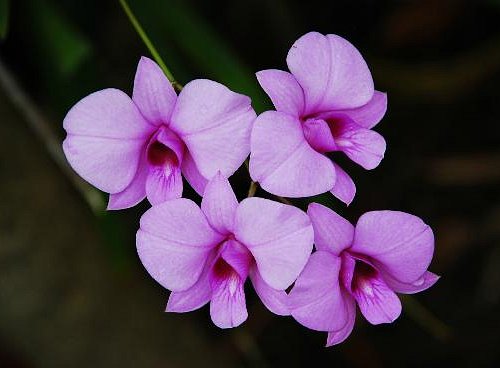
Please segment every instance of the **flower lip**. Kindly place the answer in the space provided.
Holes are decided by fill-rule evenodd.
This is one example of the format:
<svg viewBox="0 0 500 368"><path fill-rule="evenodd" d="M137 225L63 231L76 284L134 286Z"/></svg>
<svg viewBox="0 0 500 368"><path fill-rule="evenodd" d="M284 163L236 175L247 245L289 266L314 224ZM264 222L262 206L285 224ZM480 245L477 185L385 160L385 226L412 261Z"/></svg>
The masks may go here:
<svg viewBox="0 0 500 368"><path fill-rule="evenodd" d="M183 156L184 145L180 139L170 129L163 125L152 134L146 147L146 157L148 164L153 167L171 169L179 167Z"/></svg>
<svg viewBox="0 0 500 368"><path fill-rule="evenodd" d="M150 164L154 166L164 166L167 162L172 165L177 166L179 165L178 159L173 150L169 148L162 143L158 141L154 141L148 146L147 153L147 159Z"/></svg>
<svg viewBox="0 0 500 368"><path fill-rule="evenodd" d="M340 276L342 285L348 292L352 294L357 290L365 291L370 284L370 280L378 276L378 271L366 257L347 251L342 252L341 258L342 260Z"/></svg>

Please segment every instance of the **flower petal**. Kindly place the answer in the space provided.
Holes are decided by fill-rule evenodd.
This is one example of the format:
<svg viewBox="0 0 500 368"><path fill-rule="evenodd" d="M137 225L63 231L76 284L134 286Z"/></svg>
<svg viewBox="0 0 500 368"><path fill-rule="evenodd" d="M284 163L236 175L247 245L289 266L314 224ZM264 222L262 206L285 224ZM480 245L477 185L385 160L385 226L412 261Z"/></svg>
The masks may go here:
<svg viewBox="0 0 500 368"><path fill-rule="evenodd" d="M151 168L148 174L146 182L146 191L149 202L153 205L157 205L166 201L182 197L183 187L182 177L180 168L169 168L167 173L164 168Z"/></svg>
<svg viewBox="0 0 500 368"><path fill-rule="evenodd" d="M398 293L411 294L423 291L429 288L435 284L439 280L440 276L428 271L426 271L422 277L412 283L402 283L397 280L393 278L387 273L381 272L383 278L387 285L393 290Z"/></svg>
<svg viewBox="0 0 500 368"><path fill-rule="evenodd" d="M397 295L385 283L379 275L377 275L361 282L361 284L353 288L352 293L363 315L370 323L375 325L383 323L391 323L399 317L402 308L401 303Z"/></svg>
<svg viewBox="0 0 500 368"><path fill-rule="evenodd" d="M386 143L383 137L377 132L367 129L361 127L348 118L337 122L335 141L339 150L343 152L352 160L367 170L375 169L380 163L384 156L386 148Z"/></svg>
<svg viewBox="0 0 500 368"><path fill-rule="evenodd" d="M313 229L308 216L303 212L295 207L264 199L252 197L242 201L236 211L236 218L234 228L234 236L250 250L256 261L258 270L264 281L271 287L278 290L284 290L296 279L306 263L312 249L313 237Z"/></svg>
<svg viewBox="0 0 500 368"><path fill-rule="evenodd" d="M139 108L144 117L151 123L155 125L165 124L169 124L171 116L177 97L174 89L159 66L152 60L146 57L141 57L137 69L134 82L133 96L132 98L134 102Z"/></svg>
<svg viewBox="0 0 500 368"><path fill-rule="evenodd" d="M195 191L201 196L203 196L204 191L208 181L204 176L202 176L198 169L189 152L185 151L183 159L181 169L182 167L182 173L184 177Z"/></svg>
<svg viewBox="0 0 500 368"><path fill-rule="evenodd" d="M348 221L327 207L317 203L311 203L308 208L307 213L311 220L314 231L314 241L316 249L327 251L335 255L339 256L343 250L351 246L354 236L354 226Z"/></svg>
<svg viewBox="0 0 500 368"><path fill-rule="evenodd" d="M310 32L298 39L291 48L287 57L287 63L290 70L304 91L307 114L323 111L354 108L364 105L372 98L374 92L373 81L369 69L359 51L348 41L338 36L330 34L325 36L316 32Z"/></svg>
<svg viewBox="0 0 500 368"><path fill-rule="evenodd" d="M354 182L350 176L337 164L333 163L335 168L336 178L335 184L330 192L337 198L347 205L351 205L350 204L354 198L356 191L356 187Z"/></svg>
<svg viewBox="0 0 500 368"><path fill-rule="evenodd" d="M68 134L63 144L63 149L68 161L75 171L84 179L102 191L109 193L118 193L125 189L135 176L144 144L151 132L152 128L144 119L135 105L125 93L115 89L106 89L91 94L80 101L68 112L64 120L64 128Z"/></svg>
<svg viewBox="0 0 500 368"><path fill-rule="evenodd" d="M219 171L208 183L205 189L201 205L202 210L213 228L222 234L229 234L233 228L236 209L238 205L238 202L229 182Z"/></svg>
<svg viewBox="0 0 500 368"><path fill-rule="evenodd" d="M339 330L335 331L330 331L328 334L326 347L336 345L342 343L351 333L353 329L355 323L356 317L356 306L355 299L347 293L344 289L341 293L345 303L347 312L347 322L345 326Z"/></svg>
<svg viewBox="0 0 500 368"><path fill-rule="evenodd" d="M300 121L292 116L287 114L273 111L269 111L260 115L255 121L251 140L250 173L253 180L259 182L263 189L273 194L290 197L305 197L320 194L333 188L335 181L335 171L331 160L311 148L304 137Z"/></svg>
<svg viewBox="0 0 500 368"><path fill-rule="evenodd" d="M196 283L203 269L206 259L212 249L224 238L211 228L200 208L192 201L182 198L163 203L150 209L141 217L140 226L137 235L137 250L142 263L151 276L164 287L173 291L183 291L188 289Z"/></svg>
<svg viewBox="0 0 500 368"><path fill-rule="evenodd" d="M107 209L110 210L119 210L132 207L141 202L146 196L146 182L149 172L149 168L147 164L143 152L141 160L138 166L137 171L132 181L123 191L114 194L110 194Z"/></svg>
<svg viewBox="0 0 500 368"><path fill-rule="evenodd" d="M426 271L432 259L434 248L434 237L431 228L418 217L400 211L374 211L366 213L360 217L356 226L354 240L351 251L363 255L369 256L372 262L377 269L388 274L399 282L408 283L413 283L422 277Z"/></svg>
<svg viewBox="0 0 500 368"><path fill-rule="evenodd" d="M170 128L174 130L184 141L199 171L205 178L210 179L220 170L224 176L229 177L234 173L247 157L250 151L250 135L253 122L256 116L251 106L251 101L249 97L233 92L221 84L208 80L193 80L185 86L179 96L172 116Z"/></svg>
<svg viewBox="0 0 500 368"><path fill-rule="evenodd" d="M330 128L325 120L319 119L307 119L303 124L303 129L304 135L307 141L312 148L317 151L323 153L332 151L336 149L336 144L331 132Z"/></svg>
<svg viewBox="0 0 500 368"><path fill-rule="evenodd" d="M273 69L258 71L256 75L260 85L271 99L277 111L285 112L298 117L302 115L304 108L304 95L302 89L292 74L284 71Z"/></svg>
<svg viewBox="0 0 500 368"><path fill-rule="evenodd" d="M387 94L379 91L375 91L370 101L364 105L360 107L352 109L336 111L336 113L343 113L347 115L357 124L367 129L371 128L378 124L385 114L387 109Z"/></svg>
<svg viewBox="0 0 500 368"><path fill-rule="evenodd" d="M252 282L254 288L257 294L265 306L273 313L278 315L285 316L290 315L290 312L287 303L288 296L284 290L277 290L270 287L262 278L257 268L255 266L250 273L250 278Z"/></svg>
<svg viewBox="0 0 500 368"><path fill-rule="evenodd" d="M341 290L339 279L339 275L341 264L340 258L326 251L317 251L311 255L307 264L295 283L294 287L289 294L289 299L288 301L292 316L300 323L308 328L320 331L334 331L342 329L347 324L347 308L345 304Z"/></svg>
<svg viewBox="0 0 500 368"><path fill-rule="evenodd" d="M213 323L220 328L230 328L238 326L244 322L248 318L248 313L246 307L246 302L244 290L244 280L241 280L238 276L234 276L239 279L230 278L222 279L212 284L212 296L210 306L210 313Z"/></svg>
<svg viewBox="0 0 500 368"><path fill-rule="evenodd" d="M202 272L197 282L190 288L184 291L172 292L169 297L166 309L166 312L183 313L192 311L200 308L210 301L212 293L211 287L209 281L209 275L215 254L215 252L211 252L206 261Z"/></svg>

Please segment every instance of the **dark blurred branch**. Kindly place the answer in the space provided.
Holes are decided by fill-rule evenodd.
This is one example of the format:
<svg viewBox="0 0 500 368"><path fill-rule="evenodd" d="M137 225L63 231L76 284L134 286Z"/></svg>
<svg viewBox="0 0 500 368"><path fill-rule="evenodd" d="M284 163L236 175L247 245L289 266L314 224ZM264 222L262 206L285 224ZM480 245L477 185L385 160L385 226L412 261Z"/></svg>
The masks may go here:
<svg viewBox="0 0 500 368"><path fill-rule="evenodd" d="M60 141L45 118L6 67L4 63L0 60L0 84L5 93L12 103L23 117L31 129L44 146L50 156L73 185L80 192L91 209L96 213L102 212L105 207L101 194L95 189L82 180L72 169L69 165L63 153Z"/></svg>
<svg viewBox="0 0 500 368"><path fill-rule="evenodd" d="M451 100L463 94L469 95L472 89L500 69L500 36L496 36L473 49L455 58L439 62L417 65L409 63L403 63L385 59L371 59L375 66L374 71L375 79L385 86L393 95L406 96L410 98L420 98L433 100L437 99L446 101Z"/></svg>
<svg viewBox="0 0 500 368"><path fill-rule="evenodd" d="M452 335L451 329L424 306L414 297L410 295L402 295L401 298L406 313L427 332L440 341L444 342L450 339Z"/></svg>

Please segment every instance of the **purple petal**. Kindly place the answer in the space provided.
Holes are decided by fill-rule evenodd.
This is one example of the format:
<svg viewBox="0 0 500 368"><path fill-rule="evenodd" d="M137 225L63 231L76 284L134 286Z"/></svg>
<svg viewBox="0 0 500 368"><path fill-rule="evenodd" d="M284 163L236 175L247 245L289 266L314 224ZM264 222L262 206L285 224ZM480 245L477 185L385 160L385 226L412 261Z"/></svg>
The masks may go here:
<svg viewBox="0 0 500 368"><path fill-rule="evenodd" d="M130 184L122 191L118 193L110 194L107 210L119 210L132 207L141 202L146 196L146 182L149 172L149 168L147 164L143 153L135 176Z"/></svg>
<svg viewBox="0 0 500 368"><path fill-rule="evenodd" d="M377 132L367 129L361 127L349 119L337 121L336 133L334 137L339 150L343 152L352 160L367 170L373 169L379 165L384 156L386 148L386 143L383 137Z"/></svg>
<svg viewBox="0 0 500 368"><path fill-rule="evenodd" d="M125 93L115 89L106 89L94 93L82 99L69 111L64 120L64 128L68 134L63 144L63 149L68 161L75 171L84 179L102 191L109 193L117 193L123 191L131 182L135 176L145 141L151 133L153 128L146 122L135 105Z"/></svg>
<svg viewBox="0 0 500 368"><path fill-rule="evenodd" d="M397 280L393 278L387 273L381 272L383 278L387 285L393 290L398 293L411 294L423 291L429 288L435 284L439 280L440 276L428 271L426 271L422 277L412 283L402 283Z"/></svg>
<svg viewBox="0 0 500 368"><path fill-rule="evenodd" d="M251 197L243 200L237 208L234 232L236 239L249 248L256 261L258 270L265 282L271 287L278 290L284 290L296 279L306 263L312 249L313 237L313 231L310 220L306 214L295 207L260 198Z"/></svg>
<svg viewBox="0 0 500 368"><path fill-rule="evenodd" d="M343 113L347 115L357 124L367 129L371 128L378 124L385 114L387 109L387 94L379 91L375 91L373 96L371 100L363 106L353 109L336 111L335 113Z"/></svg>
<svg viewBox="0 0 500 368"><path fill-rule="evenodd" d="M281 290L277 290L272 288L264 281L259 273L258 269L254 267L250 274L250 278L252 282L254 288L257 294L265 306L273 313L279 315L284 316L291 315L287 304L287 295L285 291Z"/></svg>
<svg viewBox="0 0 500 368"><path fill-rule="evenodd" d="M366 213L360 217L356 226L353 245L350 251L369 257L376 268L403 283L413 283L424 275L432 259L434 248L434 237L431 228L418 217L400 211L375 211Z"/></svg>
<svg viewBox="0 0 500 368"><path fill-rule="evenodd" d="M335 35L329 35L325 36L316 32L310 32L298 39L291 48L287 57L287 63L290 70L304 91L307 114L330 110L356 108L365 104L372 98L374 92L373 81L367 65L362 56L354 46L344 39Z"/></svg>
<svg viewBox="0 0 500 368"><path fill-rule="evenodd" d="M210 179L220 170L224 176L229 177L234 173L247 157L250 151L250 135L253 122L256 116L251 106L251 98L233 92L221 84L208 80L194 80L187 84L179 95L172 117L170 126L184 141L199 171L205 178Z"/></svg>
<svg viewBox="0 0 500 368"><path fill-rule="evenodd" d="M311 147L317 151L323 153L332 151L336 149L336 144L331 132L330 128L325 120L319 119L307 119L303 124L304 136Z"/></svg>
<svg viewBox="0 0 500 368"><path fill-rule="evenodd" d="M148 174L146 182L146 192L149 202L153 205L157 205L166 201L182 197L183 185L181 171L179 168L174 168L168 169L167 173L164 168L151 168Z"/></svg>
<svg viewBox="0 0 500 368"><path fill-rule="evenodd" d="M263 189L273 194L290 197L305 197L320 194L330 190L335 184L335 171L331 160L311 148L304 137L300 121L292 116L284 113L269 111L262 114L256 119L252 133L250 164L250 173L253 180L259 182Z"/></svg>
<svg viewBox="0 0 500 368"><path fill-rule="evenodd" d="M220 328L230 328L238 326L246 320L248 315L244 290L244 281L235 273L229 277L216 280L212 280L211 284L212 288L212 296L210 306L210 313L213 323Z"/></svg>
<svg viewBox="0 0 500 368"><path fill-rule="evenodd" d="M163 203L150 209L141 217L140 228L137 234L137 250L142 263L152 277L164 287L173 291L183 291L188 289L196 283L202 271L208 255L215 246L222 241L223 237L211 228L200 208L192 201L182 198Z"/></svg>
<svg viewBox="0 0 500 368"><path fill-rule="evenodd" d="M238 201L228 181L219 171L210 181L206 186L201 205L202 210L213 228L222 234L229 234L233 228L236 209L238 205Z"/></svg>
<svg viewBox="0 0 500 368"><path fill-rule="evenodd" d="M159 204L168 200L179 198L182 196L183 186L181 171L179 162L182 162L184 153L184 146L181 140L169 129L162 126L152 138L147 149L147 154L149 162L149 171L146 183L146 192L149 202L154 205Z"/></svg>
<svg viewBox="0 0 500 368"><path fill-rule="evenodd" d="M168 125L170 121L171 116L177 97L174 89L158 65L152 60L146 57L141 57L137 69L134 82L133 96L133 100L140 110L143 116L151 123L155 125L164 124Z"/></svg>
<svg viewBox="0 0 500 368"><path fill-rule="evenodd" d="M209 275L215 254L213 250L206 261L202 272L197 282L191 287L185 291L173 292L171 293L167 303L166 312L183 313L192 311L200 308L210 301L212 294L211 287L209 281Z"/></svg>
<svg viewBox="0 0 500 368"><path fill-rule="evenodd" d="M347 308L341 290L339 279L339 275L341 264L340 258L328 252L322 251L317 251L311 255L307 264L295 283L295 284L289 295L288 303L292 316L300 323L308 328L320 331L330 331L343 329L347 322Z"/></svg>
<svg viewBox="0 0 500 368"><path fill-rule="evenodd" d="M327 251L335 255L339 256L343 250L351 246L354 236L354 226L348 221L327 207L317 203L311 203L308 208L307 212L312 223L314 231L314 241L316 249Z"/></svg>
<svg viewBox="0 0 500 368"><path fill-rule="evenodd" d="M357 286L353 288L352 293L363 315L370 323L375 325L383 323L391 323L399 317L402 308L401 303L397 295L385 283L379 275L356 282Z"/></svg>
<svg viewBox="0 0 500 368"><path fill-rule="evenodd" d="M223 247L220 253L220 257L229 265L231 269L237 273L241 279L241 280L245 280L248 276L253 259L251 254L246 247L239 242L235 240L230 239L225 242Z"/></svg>
<svg viewBox="0 0 500 368"><path fill-rule="evenodd" d="M183 158L182 167L182 172L185 178L194 190L201 196L203 196L204 191L208 181L205 177L202 176L192 158L189 152L186 151Z"/></svg>
<svg viewBox="0 0 500 368"><path fill-rule="evenodd" d="M336 197L347 205L351 205L350 204L354 198L356 191L356 187L354 182L348 174L338 165L334 163L335 170L336 174L336 180L335 184L333 188L330 192Z"/></svg>
<svg viewBox="0 0 500 368"><path fill-rule="evenodd" d="M271 99L277 111L286 112L298 117L302 115L304 108L304 95L302 89L291 73L279 70L272 69L260 71L256 75L259 83L264 90Z"/></svg>
<svg viewBox="0 0 500 368"><path fill-rule="evenodd" d="M345 302L347 314L347 322L345 326L339 330L334 331L330 331L328 334L326 347L336 345L342 343L351 333L353 329L355 323L356 315L356 305L355 301L347 292L343 290L342 292L342 296Z"/></svg>

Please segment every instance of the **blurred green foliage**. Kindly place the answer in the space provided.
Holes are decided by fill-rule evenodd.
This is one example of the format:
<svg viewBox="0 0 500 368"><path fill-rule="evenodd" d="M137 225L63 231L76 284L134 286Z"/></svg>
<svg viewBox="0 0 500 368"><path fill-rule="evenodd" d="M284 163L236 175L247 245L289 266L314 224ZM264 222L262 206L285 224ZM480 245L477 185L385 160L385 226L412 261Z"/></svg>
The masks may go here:
<svg viewBox="0 0 500 368"><path fill-rule="evenodd" d="M0 38L3 39L6 37L8 29L9 17L9 0L0 0Z"/></svg>
<svg viewBox="0 0 500 368"><path fill-rule="evenodd" d="M176 79L180 79L176 72L175 62L171 63L175 49L179 51L180 63L192 63L196 70L203 73L200 77L209 78L225 84L231 89L252 97L253 105L257 111L263 111L267 101L263 92L259 87L253 71L248 65L241 61L237 55L220 35L186 2L175 0L141 2L136 0L130 1L130 5L138 18L140 23L145 24L146 31L151 30L151 37L155 45L164 56L164 61L173 73ZM169 47L160 35L165 35L168 39Z"/></svg>
<svg viewBox="0 0 500 368"><path fill-rule="evenodd" d="M33 27L37 31L33 34L37 39L37 43L44 46L40 50L45 60L51 63L54 67L55 71L62 76L68 76L75 72L85 59L89 57L91 51L91 47L90 43L81 32L79 32L69 19L59 10L56 4L45 0L31 1L30 11L32 12Z"/></svg>

